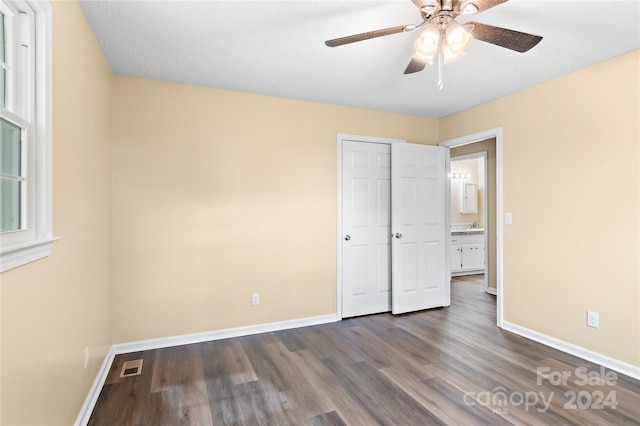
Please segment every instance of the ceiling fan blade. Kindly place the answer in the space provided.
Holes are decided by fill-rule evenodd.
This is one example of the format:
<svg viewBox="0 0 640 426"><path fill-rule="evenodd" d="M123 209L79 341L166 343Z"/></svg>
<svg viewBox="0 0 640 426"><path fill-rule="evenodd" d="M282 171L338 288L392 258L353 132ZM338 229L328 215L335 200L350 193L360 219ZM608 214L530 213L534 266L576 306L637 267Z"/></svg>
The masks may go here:
<svg viewBox="0 0 640 426"><path fill-rule="evenodd" d="M479 13L480 12L489 9L495 6L499 5L508 1L509 0L473 0L471 1L477 8Z"/></svg>
<svg viewBox="0 0 640 426"><path fill-rule="evenodd" d="M506 48L512 50L520 52L526 52L538 44L543 37L517 31L474 22L469 22L464 24L467 26L474 25L471 33L473 37L479 40Z"/></svg>
<svg viewBox="0 0 640 426"><path fill-rule="evenodd" d="M414 55L404 71L404 74L409 74L421 71L425 68L427 64L427 60L416 53Z"/></svg>
<svg viewBox="0 0 640 426"><path fill-rule="evenodd" d="M413 29L416 25L402 25L404 26L399 26L362 33L343 37L325 41L325 44L330 47L335 47L347 44L361 41L378 37L390 35L402 32L406 30Z"/></svg>

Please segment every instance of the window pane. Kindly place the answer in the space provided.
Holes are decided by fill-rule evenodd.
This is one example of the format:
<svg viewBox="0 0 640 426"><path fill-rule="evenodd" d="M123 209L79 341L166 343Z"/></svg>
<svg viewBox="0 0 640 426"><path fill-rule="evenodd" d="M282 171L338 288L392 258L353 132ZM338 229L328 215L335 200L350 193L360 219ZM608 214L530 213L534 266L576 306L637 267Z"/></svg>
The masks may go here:
<svg viewBox="0 0 640 426"><path fill-rule="evenodd" d="M15 231L21 228L20 218L22 178L21 180L21 128L3 119L0 119L0 172L6 177L0 178L0 232Z"/></svg>
<svg viewBox="0 0 640 426"><path fill-rule="evenodd" d="M0 119L0 173L19 177L21 176L21 128L5 120Z"/></svg>
<svg viewBox="0 0 640 426"><path fill-rule="evenodd" d="M20 229L20 198L21 182L18 181L0 178L0 232L15 231Z"/></svg>

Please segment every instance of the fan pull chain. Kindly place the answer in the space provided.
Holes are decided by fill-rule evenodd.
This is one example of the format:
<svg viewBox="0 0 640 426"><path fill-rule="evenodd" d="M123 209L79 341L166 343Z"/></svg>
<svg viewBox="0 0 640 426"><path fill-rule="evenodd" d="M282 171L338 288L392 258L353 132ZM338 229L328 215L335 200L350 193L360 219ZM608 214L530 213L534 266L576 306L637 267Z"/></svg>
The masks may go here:
<svg viewBox="0 0 640 426"><path fill-rule="evenodd" d="M438 81L437 85L440 91L441 90L442 90L444 86L443 81L443 64L444 60L443 47L442 37L441 36L440 43L440 44L438 48Z"/></svg>

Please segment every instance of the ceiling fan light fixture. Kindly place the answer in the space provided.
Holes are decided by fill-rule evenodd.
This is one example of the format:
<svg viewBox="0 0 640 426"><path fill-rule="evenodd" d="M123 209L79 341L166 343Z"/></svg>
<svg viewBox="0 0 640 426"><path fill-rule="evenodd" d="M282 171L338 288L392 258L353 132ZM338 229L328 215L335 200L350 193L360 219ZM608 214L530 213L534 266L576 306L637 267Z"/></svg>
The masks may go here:
<svg viewBox="0 0 640 426"><path fill-rule="evenodd" d="M465 51L456 52L452 51L450 47L446 42L447 41L443 41L442 50L444 63L449 63L454 61L460 58L464 55Z"/></svg>
<svg viewBox="0 0 640 426"><path fill-rule="evenodd" d="M450 22L447 26L445 34L445 39L448 46L452 53L456 54L460 53L464 53L468 47L471 41L471 36L464 27L459 24L455 22Z"/></svg>
<svg viewBox="0 0 640 426"><path fill-rule="evenodd" d="M429 24L416 41L415 44L416 51L423 57L427 58L431 58L437 53L439 45L440 37L440 31L437 25Z"/></svg>

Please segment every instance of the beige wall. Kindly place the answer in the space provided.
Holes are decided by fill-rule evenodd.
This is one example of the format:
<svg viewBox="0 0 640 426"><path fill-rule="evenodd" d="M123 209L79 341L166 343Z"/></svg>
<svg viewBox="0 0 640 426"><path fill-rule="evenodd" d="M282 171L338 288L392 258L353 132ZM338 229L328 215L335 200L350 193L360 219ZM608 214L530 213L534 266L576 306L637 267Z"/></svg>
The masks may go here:
<svg viewBox="0 0 640 426"><path fill-rule="evenodd" d="M497 239L496 200L496 190L497 186L496 171L496 141L494 137L486 140L453 148L450 153L451 157L468 154L487 151L487 186L484 192L483 202L487 202L488 218L484 226L487 230L488 258L488 286L492 288L497 288L497 247L496 243ZM446 137L441 140L447 140Z"/></svg>
<svg viewBox="0 0 640 426"><path fill-rule="evenodd" d="M53 95L54 193L53 232L62 239L54 244L52 256L1 274L1 313L2 367L1 371L2 417L0 421L3 425L60 425L73 423L92 383L110 343L111 219L110 189L111 185L110 116L110 70L76 2L53 2ZM84 347L89 345L90 357L89 369L84 370Z"/></svg>
<svg viewBox="0 0 640 426"><path fill-rule="evenodd" d="M440 139L446 140L498 127L503 127L504 210L513 213L513 225L504 227L504 288L505 320L635 365L640 366L639 200L640 196L639 164L640 126L639 51L625 55L440 120ZM600 329L586 327L586 309L600 312Z"/></svg>
<svg viewBox="0 0 640 426"><path fill-rule="evenodd" d="M1 424L70 424L75 418L109 344L310 316L335 313L336 133L347 133L406 139L411 142L430 144L496 127L504 128L504 209L514 213L514 225L505 228L505 292L506 320L640 366L639 211L639 59L635 52L438 121L421 118L112 76L76 2L54 2L54 233L61 237L50 258L1 274ZM601 324L598 330L585 328L585 309L599 311ZM83 369L84 346L90 346L91 360L88 371ZM260 307L249 306L252 292L261 293Z"/></svg>
<svg viewBox="0 0 640 426"><path fill-rule="evenodd" d="M413 143L434 144L439 140L437 120L122 77L113 78L113 330L115 342L140 340L336 313L337 133L345 133L407 139ZM250 306L251 293L260 293L260 306Z"/></svg>

